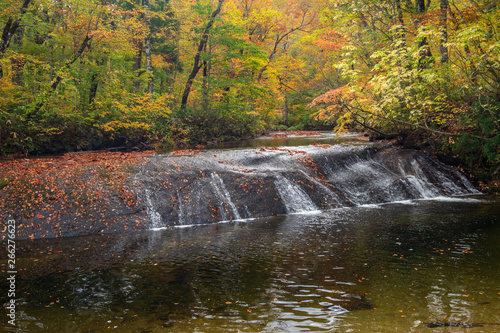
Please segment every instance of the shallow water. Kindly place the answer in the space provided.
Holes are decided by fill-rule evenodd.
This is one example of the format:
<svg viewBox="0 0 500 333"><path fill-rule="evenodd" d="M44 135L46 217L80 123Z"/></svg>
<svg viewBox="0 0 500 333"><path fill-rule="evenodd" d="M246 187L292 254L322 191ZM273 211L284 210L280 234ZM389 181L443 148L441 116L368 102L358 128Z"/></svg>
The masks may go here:
<svg viewBox="0 0 500 333"><path fill-rule="evenodd" d="M309 145L314 143L318 144L336 144L345 142L356 143L366 143L367 140L358 140L364 134L360 133L347 133L339 134L329 131L318 131L316 135L310 135L314 132L311 132L307 135L288 134L287 132L273 132L268 136L264 136L243 140L237 141L219 142L215 144L211 144L204 147L203 150L234 149L242 149L266 147L300 146ZM161 151L163 153L168 153L176 149L173 148L166 148ZM286 134L286 137L277 137L272 135L279 135L281 134ZM187 147L191 149L196 147Z"/></svg>
<svg viewBox="0 0 500 333"><path fill-rule="evenodd" d="M21 332L274 332L500 332L500 203L497 199L480 196L409 201L380 205L371 205L240 222L220 223L181 228L119 234L18 242L17 257L17 322ZM481 323L480 328L446 327L429 328L426 323L436 323L468 325ZM6 303L5 263L2 262L0 303ZM2 309L2 325L6 324L6 311ZM2 246L2 258L6 257Z"/></svg>

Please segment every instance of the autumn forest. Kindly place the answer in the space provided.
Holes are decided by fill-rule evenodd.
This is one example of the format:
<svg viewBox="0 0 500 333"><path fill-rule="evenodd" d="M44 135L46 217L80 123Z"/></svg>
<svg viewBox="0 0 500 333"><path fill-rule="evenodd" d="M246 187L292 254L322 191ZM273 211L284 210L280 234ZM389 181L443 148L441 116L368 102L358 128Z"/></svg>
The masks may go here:
<svg viewBox="0 0 500 333"><path fill-rule="evenodd" d="M105 0L1 0L0 8L0 155L35 155L123 146L141 149L177 145L198 144L249 137L267 130L316 129L343 131L355 130L367 133L374 138L394 139L408 147L428 149L474 173L478 179L498 179L500 172L500 9L499 1L470 0Z"/></svg>

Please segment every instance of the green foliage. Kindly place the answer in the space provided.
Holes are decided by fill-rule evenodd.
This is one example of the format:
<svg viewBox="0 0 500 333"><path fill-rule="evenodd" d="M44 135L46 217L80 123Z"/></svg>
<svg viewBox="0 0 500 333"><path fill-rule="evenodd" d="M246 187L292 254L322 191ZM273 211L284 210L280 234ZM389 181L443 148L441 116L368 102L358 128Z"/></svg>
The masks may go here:
<svg viewBox="0 0 500 333"><path fill-rule="evenodd" d="M484 181L500 172L500 132L492 119L499 119L500 115L500 101L496 101L483 105L478 101L474 101L470 109L473 111L461 115L460 120L460 125L463 129L463 134L455 140L450 139L443 144L443 151L460 157L466 167L474 172L479 179Z"/></svg>
<svg viewBox="0 0 500 333"><path fill-rule="evenodd" d="M167 131L169 135L167 142L195 144L213 141L225 141L253 135L262 129L257 115L250 115L245 108L238 108L228 104L220 105L218 109L211 109L207 110L199 109L181 109L173 112L167 126Z"/></svg>
<svg viewBox="0 0 500 333"><path fill-rule="evenodd" d="M457 157L461 162L462 166L483 177L500 177L500 133L498 92L500 87L500 50L498 46L499 34L491 23L498 20L500 9L497 5L491 6L486 2L472 2L458 1L442 12L438 3L426 2L426 9L418 14L411 2L363 1L354 2L342 1L325 11L325 18L345 40L345 45L337 51L340 60L336 66L347 82L344 86L334 88L315 99L311 106L318 107L318 118L336 121L339 129L357 124L365 126L367 130L402 137L420 137L420 142L440 142L441 152ZM401 11L393 6L397 3L401 6Z"/></svg>

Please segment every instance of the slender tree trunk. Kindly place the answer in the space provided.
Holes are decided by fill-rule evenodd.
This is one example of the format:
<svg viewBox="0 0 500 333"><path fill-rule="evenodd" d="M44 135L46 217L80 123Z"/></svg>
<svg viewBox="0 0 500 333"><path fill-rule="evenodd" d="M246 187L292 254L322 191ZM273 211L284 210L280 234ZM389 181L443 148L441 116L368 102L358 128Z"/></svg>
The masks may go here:
<svg viewBox="0 0 500 333"><path fill-rule="evenodd" d="M422 39L418 41L419 58L418 61L418 69L422 69L426 67L426 58L430 58L432 55L428 42L427 37L423 37ZM425 13L427 9L426 5L425 0L416 0L416 4L417 14L420 16ZM417 20L417 29L421 25L422 21L421 16ZM430 4L430 0L428 3Z"/></svg>
<svg viewBox="0 0 500 333"><path fill-rule="evenodd" d="M141 69L142 65L143 44L142 41L138 40L137 43L137 51L135 59L134 58L133 69L134 73L136 73L137 78L134 82L134 89L136 93L140 92L140 80L139 78L142 73Z"/></svg>
<svg viewBox="0 0 500 333"><path fill-rule="evenodd" d="M54 66L53 55L53 37L50 37L49 40L48 46L48 50L49 56L48 54L49 60L49 76L51 82L53 78L53 70Z"/></svg>
<svg viewBox="0 0 500 333"><path fill-rule="evenodd" d="M99 80L100 75L99 70L97 70L92 73L91 80L91 82L89 94L89 102L88 100L89 105L92 105L97 95L98 87L100 82L100 78ZM98 67L103 65L104 63L104 59L100 59L95 62Z"/></svg>
<svg viewBox="0 0 500 333"><path fill-rule="evenodd" d="M441 32L440 44L441 64L448 63L449 59L448 47L445 45L448 41L447 20L447 16L449 5L449 0L440 0L440 34Z"/></svg>
<svg viewBox="0 0 500 333"><path fill-rule="evenodd" d="M289 103L288 96L285 94L284 115L284 123L287 127L289 123L288 117L289 115Z"/></svg>
<svg viewBox="0 0 500 333"><path fill-rule="evenodd" d="M9 46L10 42L16 31L19 28L20 24L21 18L16 19L18 20L12 20L14 19L10 16L5 25L2 33L2 37L0 41L0 54L3 54ZM20 12L22 16L25 12L31 1L32 0L24 0L23 4L20 11Z"/></svg>
<svg viewBox="0 0 500 333"><path fill-rule="evenodd" d="M202 89L203 99L202 106L205 111L208 107L208 63L205 59L203 62L203 76Z"/></svg>
<svg viewBox="0 0 500 333"><path fill-rule="evenodd" d="M91 77L91 84L89 94L89 98L88 102L89 106L93 104L94 101L97 94L98 86L99 82L98 77L98 73L94 72Z"/></svg>
<svg viewBox="0 0 500 333"><path fill-rule="evenodd" d="M210 81L211 61L203 60L203 81L202 85L203 99L202 106L204 110L208 110L209 106L209 97ZM211 54L211 49L209 45L208 49L208 53ZM206 49L205 52L207 52Z"/></svg>
<svg viewBox="0 0 500 333"><path fill-rule="evenodd" d="M15 20L11 17L9 17L4 27L2 32L2 36L0 42L0 59L3 58L3 55L9 46L12 39L20 25L22 14L23 16L26 10L30 4L31 0L24 0L23 4L20 10L21 17ZM4 77L3 76L3 70L0 65L0 78Z"/></svg>
<svg viewBox="0 0 500 333"><path fill-rule="evenodd" d="M144 42L145 49L146 65L146 70L148 74L148 92L152 98L154 85L153 78L152 58L151 39L151 33L150 29L151 25L148 10L149 12L149 0L142 0L143 5L144 9L144 18L148 31L146 34Z"/></svg>
<svg viewBox="0 0 500 333"><path fill-rule="evenodd" d="M223 4L225 0L219 0L218 6L211 15L198 46L197 52L195 56L192 70L190 74L186 83L181 102L181 109L185 109L188 101L192 85L199 71L203 66L200 62L202 53L206 46L207 45L210 31L212 28L216 18L220 12Z"/></svg>
<svg viewBox="0 0 500 333"><path fill-rule="evenodd" d="M257 81L261 81L263 74L267 69L274 56L277 52L277 47L278 49L279 44L289 33L284 34L286 35L281 36L278 34L275 40L273 49L269 56L268 57L268 63L261 68L258 73L258 76Z"/></svg>
<svg viewBox="0 0 500 333"><path fill-rule="evenodd" d="M403 17L403 13L401 4L401 0L395 0L396 18L398 27L396 30L396 47L399 54L399 58L397 62L397 66L399 67L403 66L401 60L403 56L406 57L406 30ZM405 58L405 62L407 62L406 60Z"/></svg>

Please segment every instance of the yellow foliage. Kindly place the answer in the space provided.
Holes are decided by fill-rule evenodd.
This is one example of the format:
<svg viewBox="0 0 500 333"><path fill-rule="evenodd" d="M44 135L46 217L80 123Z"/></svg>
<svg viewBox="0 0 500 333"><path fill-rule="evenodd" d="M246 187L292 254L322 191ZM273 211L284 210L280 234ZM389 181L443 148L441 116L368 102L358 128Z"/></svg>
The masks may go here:
<svg viewBox="0 0 500 333"><path fill-rule="evenodd" d="M105 131L110 132L116 132L123 129L128 130L149 130L151 127L151 125L143 122L131 122L125 121L127 122L117 120L115 121L111 121L105 124L100 125L99 127Z"/></svg>
<svg viewBox="0 0 500 333"><path fill-rule="evenodd" d="M163 95L156 99L152 99L148 94L141 96L137 96L133 104L129 106L128 105L127 109L129 117L136 119L153 119L161 116L165 116L171 113L171 110L167 107L168 103L169 95Z"/></svg>

